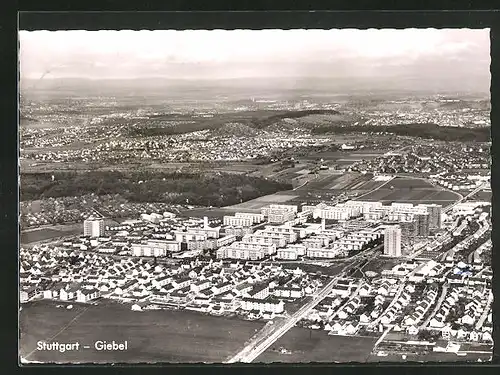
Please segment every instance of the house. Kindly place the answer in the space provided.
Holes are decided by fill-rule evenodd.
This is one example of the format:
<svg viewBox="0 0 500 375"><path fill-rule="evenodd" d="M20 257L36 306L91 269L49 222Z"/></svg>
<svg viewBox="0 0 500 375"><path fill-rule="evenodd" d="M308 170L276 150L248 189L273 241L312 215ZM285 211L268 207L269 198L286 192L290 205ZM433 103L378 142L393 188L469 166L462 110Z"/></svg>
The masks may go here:
<svg viewBox="0 0 500 375"><path fill-rule="evenodd" d="M375 298L374 302L375 306L383 305L383 304L385 301L385 297L381 295L377 295Z"/></svg>
<svg viewBox="0 0 500 375"><path fill-rule="evenodd" d="M216 295L222 294L228 292L233 288L233 284L230 282L225 282L221 283L212 287L212 292Z"/></svg>
<svg viewBox="0 0 500 375"><path fill-rule="evenodd" d="M415 313L405 318L405 325L410 326L414 326L419 320L418 316Z"/></svg>
<svg viewBox="0 0 500 375"><path fill-rule="evenodd" d="M76 294L76 301L85 303L100 297L101 296L101 292L99 290L95 289L91 289L87 290L79 290Z"/></svg>
<svg viewBox="0 0 500 375"><path fill-rule="evenodd" d="M387 296L389 294L390 288L389 284L385 283L384 282L377 290L377 294L383 296Z"/></svg>
<svg viewBox="0 0 500 375"><path fill-rule="evenodd" d="M61 296L59 298L63 301L67 301L76 298L77 290L79 290L80 289L75 290L74 288L61 288L59 296Z"/></svg>
<svg viewBox="0 0 500 375"><path fill-rule="evenodd" d="M475 318L469 314L465 314L461 319L461 323L465 325L473 325L475 321Z"/></svg>
<svg viewBox="0 0 500 375"><path fill-rule="evenodd" d="M28 292L25 290L21 290L20 293L20 302L23 303L28 301L29 299Z"/></svg>
<svg viewBox="0 0 500 375"><path fill-rule="evenodd" d="M468 334L465 330L461 328L457 332L457 339L464 339L466 338Z"/></svg>
<svg viewBox="0 0 500 375"><path fill-rule="evenodd" d="M210 301L210 297L203 295L198 295L194 297L193 302L194 304L201 305L206 304Z"/></svg>
<svg viewBox="0 0 500 375"><path fill-rule="evenodd" d="M403 292L399 298L398 301L403 306L407 306L411 300L411 295L409 293L405 292Z"/></svg>
<svg viewBox="0 0 500 375"><path fill-rule="evenodd" d="M133 290L129 293L133 294L131 295L137 298L141 298L146 296L150 294L145 288L142 288L138 286L138 287Z"/></svg>
<svg viewBox="0 0 500 375"><path fill-rule="evenodd" d="M365 284L360 288L359 293L359 294L361 297L365 297L369 296L372 288L371 285L367 284Z"/></svg>
<svg viewBox="0 0 500 375"><path fill-rule="evenodd" d="M59 295L56 287L52 289L48 289L43 291L43 298L46 299L57 299Z"/></svg>
<svg viewBox="0 0 500 375"><path fill-rule="evenodd" d="M473 331L469 333L469 340L473 342L475 342L479 341L479 333L475 331Z"/></svg>
<svg viewBox="0 0 500 375"><path fill-rule="evenodd" d="M360 322L363 323L369 323L371 320L369 314L365 313L363 313L360 317Z"/></svg>
<svg viewBox="0 0 500 375"><path fill-rule="evenodd" d="M380 319L380 322L384 325L390 324L394 319L395 318L395 314L393 310L389 311Z"/></svg>
<svg viewBox="0 0 500 375"><path fill-rule="evenodd" d="M481 338L482 341L490 343L491 342L493 342L493 340L490 332L483 332Z"/></svg>
<svg viewBox="0 0 500 375"><path fill-rule="evenodd" d="M407 329L407 333L410 335L414 336L418 335L419 331L419 329L414 325L410 325Z"/></svg>
<svg viewBox="0 0 500 375"><path fill-rule="evenodd" d="M448 325L447 325L441 330L441 334L443 338L443 339L448 340L451 338L451 327Z"/></svg>
<svg viewBox="0 0 500 375"><path fill-rule="evenodd" d="M339 322L335 322L332 327L332 332L334 332L338 333L342 331L343 327Z"/></svg>
<svg viewBox="0 0 500 375"><path fill-rule="evenodd" d="M370 317L373 319L377 319L380 315L382 311L382 306L380 305L377 307L371 312Z"/></svg>
<svg viewBox="0 0 500 375"><path fill-rule="evenodd" d="M354 335L358 330L359 329L359 325L358 324L354 325L353 323L349 323L342 329L344 330L346 334L350 335Z"/></svg>
<svg viewBox="0 0 500 375"><path fill-rule="evenodd" d="M24 289L20 291L20 301L21 303L26 302L31 299L35 297L39 294L39 291L37 287L29 287L31 288Z"/></svg>
<svg viewBox="0 0 500 375"><path fill-rule="evenodd" d="M340 296L343 298L348 297L350 294L351 289L349 285L343 285L339 284L339 285L334 286L331 292L331 294Z"/></svg>
<svg viewBox="0 0 500 375"><path fill-rule="evenodd" d="M97 290L98 288L101 293L108 293L110 289L110 285L108 284L102 284L97 288Z"/></svg>
<svg viewBox="0 0 500 375"><path fill-rule="evenodd" d="M430 327L435 328L442 328L444 325L444 319L442 315L438 316L439 314L430 320Z"/></svg>
<svg viewBox="0 0 500 375"><path fill-rule="evenodd" d="M210 287L210 282L207 280L202 280L204 281L200 281L190 284L190 290L195 292L196 293L197 293Z"/></svg>
<svg viewBox="0 0 500 375"><path fill-rule="evenodd" d="M323 319L330 317L333 313L333 310L331 306L327 306L321 305L316 308L318 311L319 316Z"/></svg>
<svg viewBox="0 0 500 375"><path fill-rule="evenodd" d="M401 310L403 306L401 302L399 300L395 302L392 307L394 309L397 311Z"/></svg>
<svg viewBox="0 0 500 375"><path fill-rule="evenodd" d="M188 277L177 277L172 280L172 285L177 289L181 289L186 287L193 283L193 279L192 279Z"/></svg>
<svg viewBox="0 0 500 375"><path fill-rule="evenodd" d="M142 311L142 306L139 304L136 303L132 305L131 308L132 311Z"/></svg>
<svg viewBox="0 0 500 375"><path fill-rule="evenodd" d="M219 304L217 304L212 307L211 312L214 315L219 316L223 314L225 310L223 305Z"/></svg>

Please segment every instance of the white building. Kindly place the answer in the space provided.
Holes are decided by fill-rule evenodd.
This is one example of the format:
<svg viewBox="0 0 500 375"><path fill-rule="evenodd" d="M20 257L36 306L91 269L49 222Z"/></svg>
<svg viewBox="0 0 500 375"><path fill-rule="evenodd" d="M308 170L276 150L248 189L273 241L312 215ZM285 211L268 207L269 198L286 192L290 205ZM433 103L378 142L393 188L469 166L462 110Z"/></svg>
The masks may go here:
<svg viewBox="0 0 500 375"><path fill-rule="evenodd" d="M132 244L131 248L133 256L145 256L162 257L166 256L168 252L179 252L181 249L181 244L175 241L153 240L149 240L145 243Z"/></svg>
<svg viewBox="0 0 500 375"><path fill-rule="evenodd" d="M105 220L101 219L90 218L84 221L84 236L93 237L102 237L104 234L105 227L104 225L104 221Z"/></svg>
<svg viewBox="0 0 500 375"><path fill-rule="evenodd" d="M393 257L401 257L401 229L399 225L395 225L393 226L388 226L384 231L384 254Z"/></svg>
<svg viewBox="0 0 500 375"><path fill-rule="evenodd" d="M263 244L244 242L233 242L231 245L222 247L218 250L216 254L218 259L230 258L233 259L245 259L256 260L261 259L268 255L276 254L276 244Z"/></svg>
<svg viewBox="0 0 500 375"><path fill-rule="evenodd" d="M263 222L264 222L265 218L263 214L247 213L236 212L234 217L239 218L248 218L252 219L253 224L257 224Z"/></svg>
<svg viewBox="0 0 500 375"><path fill-rule="evenodd" d="M268 218L268 222L281 224L294 219L298 211L298 207L295 205L270 205L261 209L261 214Z"/></svg>
<svg viewBox="0 0 500 375"><path fill-rule="evenodd" d="M244 227L251 227L254 222L252 218L250 217L244 217L228 216L224 216L223 219L223 224L227 226Z"/></svg>
<svg viewBox="0 0 500 375"><path fill-rule="evenodd" d="M306 247L302 245L288 245L287 247L280 249L277 250L277 258L282 259L292 260L296 260L299 256L304 256L306 253Z"/></svg>

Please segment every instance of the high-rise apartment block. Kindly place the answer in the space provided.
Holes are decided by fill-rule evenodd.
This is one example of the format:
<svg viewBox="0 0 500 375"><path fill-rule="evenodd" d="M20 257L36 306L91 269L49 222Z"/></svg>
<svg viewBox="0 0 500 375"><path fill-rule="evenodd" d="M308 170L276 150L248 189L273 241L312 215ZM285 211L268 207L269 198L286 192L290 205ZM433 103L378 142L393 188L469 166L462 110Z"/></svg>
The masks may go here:
<svg viewBox="0 0 500 375"><path fill-rule="evenodd" d="M103 219L90 218L84 221L84 236L91 237L103 237L105 228Z"/></svg>
<svg viewBox="0 0 500 375"><path fill-rule="evenodd" d="M385 228L384 233L384 254L393 257L397 257L401 256L401 239L402 235L400 225L392 225Z"/></svg>

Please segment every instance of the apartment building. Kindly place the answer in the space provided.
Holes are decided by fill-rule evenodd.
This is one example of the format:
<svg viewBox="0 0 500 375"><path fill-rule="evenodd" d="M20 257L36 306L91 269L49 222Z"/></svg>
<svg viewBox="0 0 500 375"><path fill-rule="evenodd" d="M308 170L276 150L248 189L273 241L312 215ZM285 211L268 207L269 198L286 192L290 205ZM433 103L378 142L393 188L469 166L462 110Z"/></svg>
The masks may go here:
<svg viewBox="0 0 500 375"><path fill-rule="evenodd" d="M261 259L268 255L276 254L276 244L263 244L243 242L233 242L231 245L222 247L218 250L216 254L218 259L231 258L231 259L256 260Z"/></svg>
<svg viewBox="0 0 500 375"><path fill-rule="evenodd" d="M153 240L149 240L144 243L136 243L131 245L132 256L145 256L162 257L166 256L170 252L179 252L181 249L181 243L174 241Z"/></svg>
<svg viewBox="0 0 500 375"><path fill-rule="evenodd" d="M255 234L246 235L242 238L242 242L246 243L267 244L274 244L278 248L282 248L286 246L287 242L285 237L278 234L264 234L256 232Z"/></svg>
<svg viewBox="0 0 500 375"><path fill-rule="evenodd" d="M299 256L304 256L306 253L306 246L302 245L288 245L287 247L280 249L277 250L277 258L281 259L290 260L294 260L298 259Z"/></svg>
<svg viewBox="0 0 500 375"><path fill-rule="evenodd" d="M384 232L384 254L393 257L397 257L401 256L401 228L397 225L387 226Z"/></svg>
<svg viewBox="0 0 500 375"><path fill-rule="evenodd" d="M248 218L252 219L253 224L257 224L261 223L265 221L265 218L263 214L248 213L244 213L239 212L235 213L234 217L239 218Z"/></svg>
<svg viewBox="0 0 500 375"><path fill-rule="evenodd" d="M251 227L254 223L253 219L250 217L244 217L228 216L224 216L223 219L223 224L227 226L242 227Z"/></svg>
<svg viewBox="0 0 500 375"><path fill-rule="evenodd" d="M102 219L90 218L84 221L84 236L89 237L102 237L104 234L105 229L104 220Z"/></svg>

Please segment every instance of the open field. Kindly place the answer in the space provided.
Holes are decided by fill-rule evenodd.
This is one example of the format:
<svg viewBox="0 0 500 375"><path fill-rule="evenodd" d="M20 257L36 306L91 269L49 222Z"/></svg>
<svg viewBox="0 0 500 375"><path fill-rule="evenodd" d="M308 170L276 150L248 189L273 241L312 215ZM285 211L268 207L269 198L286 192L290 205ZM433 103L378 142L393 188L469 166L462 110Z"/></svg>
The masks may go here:
<svg viewBox="0 0 500 375"><path fill-rule="evenodd" d="M48 225L38 228L33 228L22 230L20 237L20 242L23 244L27 244L35 242L49 240L55 238L61 237L65 237L83 234L83 221L79 223L71 223L56 225ZM121 219L105 219L105 225L115 225L119 223Z"/></svg>
<svg viewBox="0 0 500 375"><path fill-rule="evenodd" d="M388 185L395 187L393 188L396 189L400 189L411 188L415 189L428 188L434 188L433 184L423 179L419 178L399 177L395 177Z"/></svg>
<svg viewBox="0 0 500 375"><path fill-rule="evenodd" d="M24 306L20 314L20 323L22 335L20 341L20 354L25 357L36 348L37 341L52 339L61 343L67 343L79 341L81 345L91 345L90 349L64 353L35 351L27 359L45 362L90 362L103 363L116 362L120 363L159 362L222 362L228 357L238 351L253 334L262 328L263 323L242 320L234 318L215 317L188 311L149 311L137 312L131 311L129 306L107 303L105 305L93 306L74 305L73 310L58 309L55 302L40 301ZM128 340L128 351L120 351L100 352L93 349L95 340L118 341Z"/></svg>
<svg viewBox="0 0 500 375"><path fill-rule="evenodd" d="M70 236L83 234L83 224L81 224L76 227L74 225L70 225L68 229L43 228L21 233L20 238L20 244L27 244L40 241L43 241L55 238L60 237Z"/></svg>
<svg viewBox="0 0 500 375"><path fill-rule="evenodd" d="M304 186L297 189L298 191L305 190L317 190L328 189L330 185L334 184L339 178L342 178L342 175L336 174L328 174L319 174L311 180Z"/></svg>
<svg viewBox="0 0 500 375"><path fill-rule="evenodd" d="M363 267L363 272L371 271L379 274L384 270L390 269L396 265L397 264L401 263L401 260L396 258L396 259L389 258L383 257L379 257L373 259ZM356 273L355 275L352 276L356 276Z"/></svg>
<svg viewBox="0 0 500 375"><path fill-rule="evenodd" d="M282 193L278 193L264 196L245 202L227 207L227 209L234 210L256 210L260 212L260 209L270 204L285 204L290 201L298 197L297 195L288 194L282 191Z"/></svg>
<svg viewBox="0 0 500 375"><path fill-rule="evenodd" d="M360 200L373 201L380 201L384 203L396 202L419 203L434 203L443 205L443 207L452 203L459 199L459 195L451 191L441 190L434 188L408 189L410 188L391 189L384 187L363 196Z"/></svg>
<svg viewBox="0 0 500 375"><path fill-rule="evenodd" d="M372 175L364 175L357 173L346 173L336 180L334 184L331 185L327 188L332 189L336 189L347 190L354 189L355 187L372 179Z"/></svg>
<svg viewBox="0 0 500 375"><path fill-rule="evenodd" d="M385 184L389 183L386 181L377 181L372 179L370 180L365 182L356 189L359 190L366 190L367 192L372 190L377 189Z"/></svg>
<svg viewBox="0 0 500 375"><path fill-rule="evenodd" d="M295 327L287 333L270 347L270 348L257 358L255 362L271 363L276 362L297 363L320 362L366 362L377 339L375 338L337 336L329 335L323 330L311 330ZM292 352L290 354L282 354L277 351L281 346Z"/></svg>

